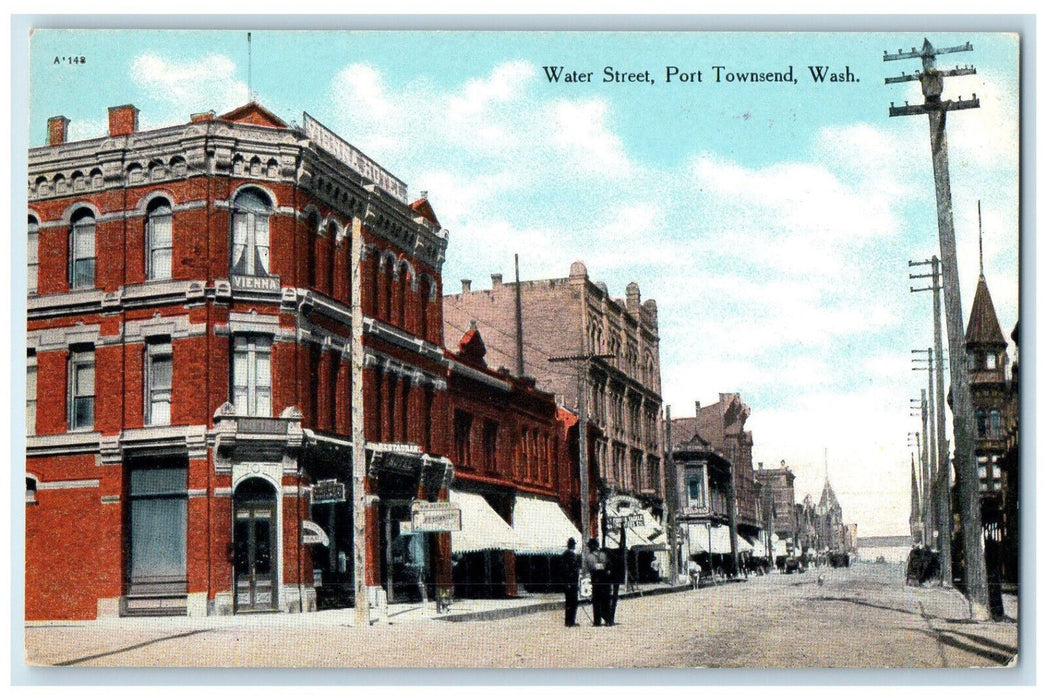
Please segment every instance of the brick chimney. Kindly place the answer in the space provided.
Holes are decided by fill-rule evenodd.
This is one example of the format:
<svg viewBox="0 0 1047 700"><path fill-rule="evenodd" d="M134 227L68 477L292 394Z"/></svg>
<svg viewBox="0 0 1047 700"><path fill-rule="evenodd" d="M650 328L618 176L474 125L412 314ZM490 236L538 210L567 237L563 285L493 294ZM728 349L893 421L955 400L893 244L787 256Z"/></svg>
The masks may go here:
<svg viewBox="0 0 1047 700"><path fill-rule="evenodd" d="M471 292L471 280L467 279L462 279L461 282L462 294Z"/></svg>
<svg viewBox="0 0 1047 700"><path fill-rule="evenodd" d="M207 112L195 113L191 114L190 120L194 123L198 122L202 122L213 121L215 118L215 112L212 110Z"/></svg>
<svg viewBox="0 0 1047 700"><path fill-rule="evenodd" d="M695 401L695 413L696 417L699 416L701 406L700 401Z"/></svg>
<svg viewBox="0 0 1047 700"><path fill-rule="evenodd" d="M109 124L109 135L112 137L128 135L134 133L138 130L138 118L139 110L131 104L108 108Z"/></svg>
<svg viewBox="0 0 1047 700"><path fill-rule="evenodd" d="M502 286L503 277L501 273L491 273L492 284L492 288L496 288Z"/></svg>
<svg viewBox="0 0 1047 700"><path fill-rule="evenodd" d="M48 146L55 146L63 144L67 141L69 120L63 116L56 116L48 119L47 125L48 133Z"/></svg>

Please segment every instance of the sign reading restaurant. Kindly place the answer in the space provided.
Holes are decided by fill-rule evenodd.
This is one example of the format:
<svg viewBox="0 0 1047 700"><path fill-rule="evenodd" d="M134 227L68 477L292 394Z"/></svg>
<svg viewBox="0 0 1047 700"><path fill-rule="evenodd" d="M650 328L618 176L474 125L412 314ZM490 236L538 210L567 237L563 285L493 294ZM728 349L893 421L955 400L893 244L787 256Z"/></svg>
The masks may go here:
<svg viewBox="0 0 1047 700"><path fill-rule="evenodd" d="M303 126L306 136L318 146L352 169L404 203L408 204L406 183L394 176L374 161L313 118L307 113L303 112Z"/></svg>
<svg viewBox="0 0 1047 700"><path fill-rule="evenodd" d="M416 501L411 504L411 530L418 532L457 532L462 530L461 515L461 509L457 504L450 502L436 502Z"/></svg>

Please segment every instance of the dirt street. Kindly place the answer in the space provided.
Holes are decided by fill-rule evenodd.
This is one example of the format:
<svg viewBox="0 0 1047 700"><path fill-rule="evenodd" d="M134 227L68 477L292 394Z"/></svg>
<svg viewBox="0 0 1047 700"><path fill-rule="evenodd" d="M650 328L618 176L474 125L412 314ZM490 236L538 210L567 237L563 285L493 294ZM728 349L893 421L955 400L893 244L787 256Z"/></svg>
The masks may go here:
<svg viewBox="0 0 1047 700"><path fill-rule="evenodd" d="M456 622L416 619L358 629L351 627L351 611L229 618L108 620L85 623L30 624L25 627L27 664L118 667L385 667L510 668L846 668L952 668L1007 665L1017 652L1016 601L1008 598L1009 622L968 623L966 606L955 590L904 587L900 565L859 563L848 569L814 569L802 574L755 577L746 582L620 601L615 628L589 627L587 611L579 610L580 628L564 628L561 610L545 611L501 620Z"/></svg>

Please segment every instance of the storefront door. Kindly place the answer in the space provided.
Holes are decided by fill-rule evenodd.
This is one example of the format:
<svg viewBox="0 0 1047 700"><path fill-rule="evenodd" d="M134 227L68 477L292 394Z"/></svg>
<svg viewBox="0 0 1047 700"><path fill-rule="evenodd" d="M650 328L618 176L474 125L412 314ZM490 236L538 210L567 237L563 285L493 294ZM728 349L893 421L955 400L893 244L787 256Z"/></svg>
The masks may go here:
<svg viewBox="0 0 1047 700"><path fill-rule="evenodd" d="M239 485L234 495L234 522L233 526L234 552L235 612L268 611L276 609L277 562L276 517L275 490L263 479L249 479Z"/></svg>

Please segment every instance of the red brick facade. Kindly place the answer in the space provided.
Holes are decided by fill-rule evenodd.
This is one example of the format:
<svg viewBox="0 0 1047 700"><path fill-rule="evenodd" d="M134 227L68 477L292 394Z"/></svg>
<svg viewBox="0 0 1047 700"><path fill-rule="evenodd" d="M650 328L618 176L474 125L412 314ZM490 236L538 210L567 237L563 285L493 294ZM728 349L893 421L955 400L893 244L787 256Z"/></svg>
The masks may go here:
<svg viewBox="0 0 1047 700"><path fill-rule="evenodd" d="M452 585L451 535L411 532L409 507L415 500L446 500L452 484L499 491L510 501L520 492L551 499L577 514L578 482L565 414L534 383L493 372L474 357L444 352L441 269L448 240L426 198L408 202L403 184L306 116L311 129L293 128L255 103L222 115L203 114L182 125L140 133L133 105L110 109L110 138L67 143L65 118L50 119L48 145L30 150L26 536L26 619L79 619L128 614L223 614L245 610L304 611L351 602L353 573L351 494L351 243L361 240L360 305L363 317L363 431L367 443L366 584L394 599L412 592L414 575L433 594ZM501 426L491 463L482 450L461 453L453 469L455 411ZM515 591L514 557L505 552L506 593Z"/></svg>

